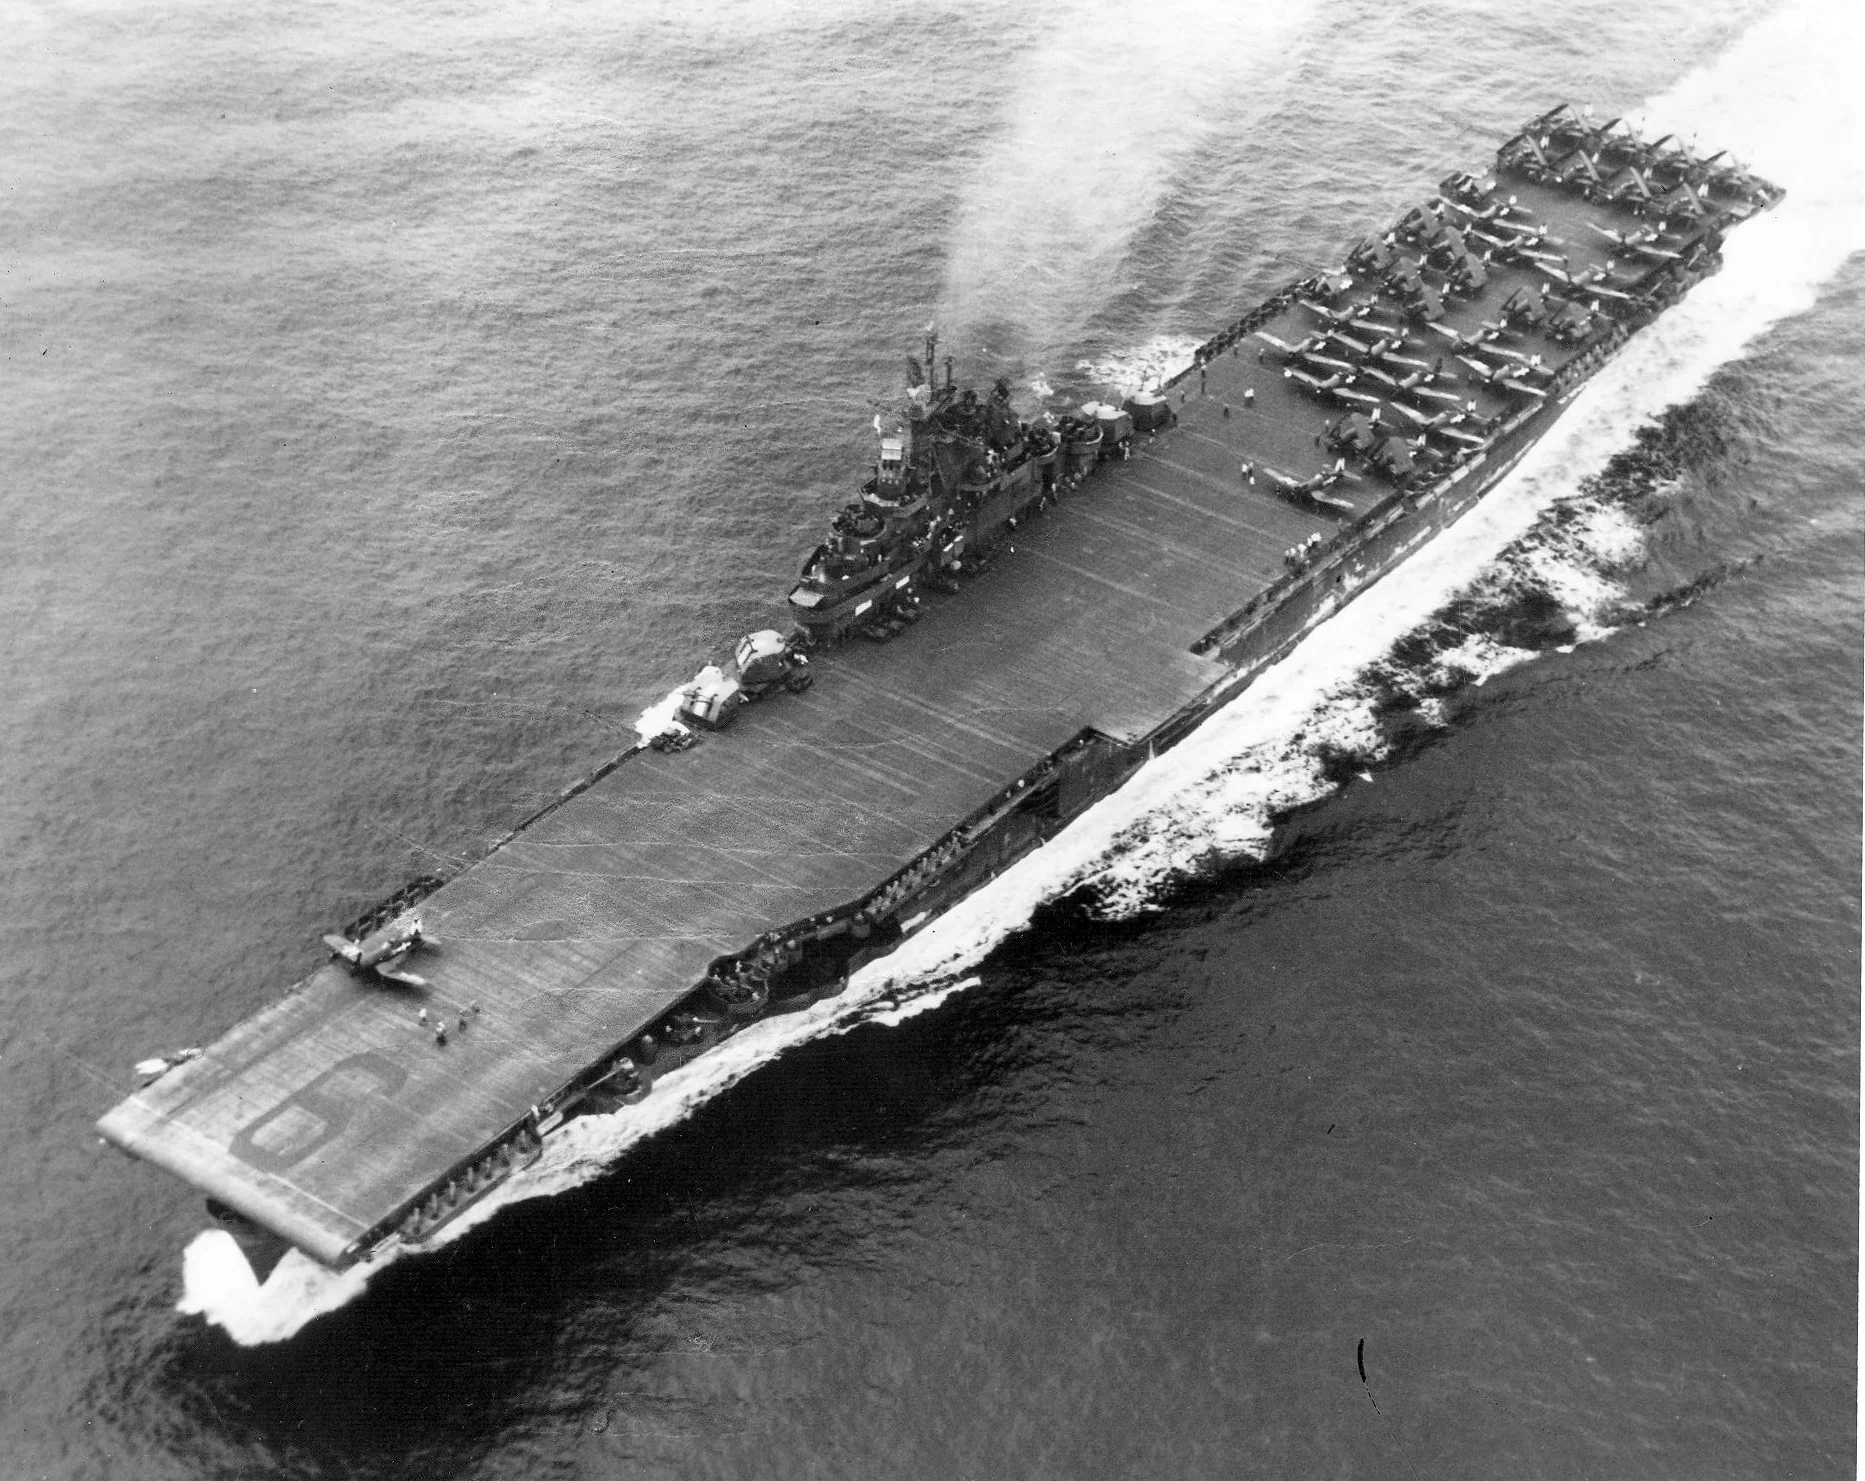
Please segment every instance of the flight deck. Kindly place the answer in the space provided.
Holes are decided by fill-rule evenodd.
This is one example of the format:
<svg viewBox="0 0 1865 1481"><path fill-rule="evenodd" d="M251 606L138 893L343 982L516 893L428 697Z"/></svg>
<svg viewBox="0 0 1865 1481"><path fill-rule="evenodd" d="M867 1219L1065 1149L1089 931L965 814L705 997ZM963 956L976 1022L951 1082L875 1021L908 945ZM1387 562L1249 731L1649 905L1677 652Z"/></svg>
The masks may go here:
<svg viewBox="0 0 1865 1481"><path fill-rule="evenodd" d="M732 726L679 751L638 748L419 903L425 942L405 959L426 985L398 984L334 960L219 1040L126 1099L99 1123L104 1135L329 1265L353 1261L405 1225L408 1212L497 1147L546 1129L578 1075L664 1021L720 961L793 922L826 920L958 837L968 844L1044 765L1086 739L1137 762L1178 735L1417 541L1404 520L1446 522L1494 482L1625 334L1613 311L1695 243L1709 272L1717 242L1689 224L1633 248L1650 210L1553 182L1514 178L1490 195L1496 214L1438 212L1468 245L1494 239L1514 249L1483 262L1482 285L1442 294L1439 314L1412 313L1378 236L1361 245L1362 266L1315 273L1217 334L1161 393L1173 424L1129 442L1082 484L1056 487L885 643L851 640L812 655L813 685L747 704ZM1591 326L1583 336L1555 335L1551 304L1574 308ZM1390 457L1417 456L1422 476L1398 476L1372 453L1363 425ZM1542 301L1541 323L1508 319L1525 291ZM1720 221L1745 216L1731 186ZM1284 624L1251 648L1257 624Z"/></svg>

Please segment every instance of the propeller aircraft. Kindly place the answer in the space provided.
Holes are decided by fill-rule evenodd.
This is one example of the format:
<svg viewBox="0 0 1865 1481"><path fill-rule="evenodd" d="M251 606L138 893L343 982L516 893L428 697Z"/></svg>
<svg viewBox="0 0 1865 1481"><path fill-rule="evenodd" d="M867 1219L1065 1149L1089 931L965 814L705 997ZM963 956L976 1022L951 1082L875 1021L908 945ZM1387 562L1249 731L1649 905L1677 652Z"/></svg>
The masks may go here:
<svg viewBox="0 0 1865 1481"><path fill-rule="evenodd" d="M413 987L427 987L426 980L402 969L402 962L425 940L419 915L405 915L394 920L358 940L334 933L324 935L323 940L334 956L344 960L358 976L366 973L385 980Z"/></svg>
<svg viewBox="0 0 1865 1481"><path fill-rule="evenodd" d="M1508 218L1515 214L1527 214L1527 209L1519 205L1515 196L1499 199L1485 192L1475 196L1466 195L1448 198L1447 204L1474 223L1501 226L1510 224ZM1473 199L1480 199L1485 202L1480 208L1469 203Z"/></svg>
<svg viewBox="0 0 1865 1481"><path fill-rule="evenodd" d="M1528 354L1494 343L1479 348L1475 354L1499 357L1523 366L1525 374L1552 374L1547 372L1540 354Z"/></svg>
<svg viewBox="0 0 1865 1481"><path fill-rule="evenodd" d="M1372 366L1367 366L1364 373L1388 388L1392 392L1405 392L1454 403L1460 399L1453 393L1436 389L1433 382L1452 379L1428 366L1403 376L1395 376Z"/></svg>
<svg viewBox="0 0 1865 1481"><path fill-rule="evenodd" d="M1444 409L1431 415L1396 402L1391 404L1391 409L1408 420L1413 428L1421 435L1439 437L1473 450L1487 446L1489 438L1486 434L1489 424L1474 416L1475 402L1468 403L1468 408Z"/></svg>
<svg viewBox="0 0 1865 1481"><path fill-rule="evenodd" d="M1403 355L1389 349L1376 352L1369 358L1389 367L1399 367L1404 371L1416 370L1437 372L1435 368L1419 357Z"/></svg>
<svg viewBox="0 0 1865 1481"><path fill-rule="evenodd" d="M1344 353L1363 359L1375 359L1390 351L1404 346L1407 340L1397 326L1391 326L1389 332L1370 342L1356 338L1339 329L1330 331L1323 335L1324 339L1340 347ZM1369 322L1366 327L1378 329L1387 327Z"/></svg>
<svg viewBox="0 0 1865 1481"><path fill-rule="evenodd" d="M1531 328L1541 327L1548 318L1545 286L1541 293L1530 292L1526 287L1519 287L1500 305L1501 325L1493 325L1485 320L1485 328L1501 328L1506 326L1513 334L1519 325Z"/></svg>
<svg viewBox="0 0 1865 1481"><path fill-rule="evenodd" d="M1650 203L1649 209L1665 218L1684 217L1691 219L1702 219L1706 214L1706 206L1698 189L1687 179L1678 184L1674 189Z"/></svg>
<svg viewBox="0 0 1865 1481"><path fill-rule="evenodd" d="M1630 202L1635 208L1650 204L1655 197L1646 173L1642 172L1634 165L1628 164L1606 183L1605 195L1608 200Z"/></svg>
<svg viewBox="0 0 1865 1481"><path fill-rule="evenodd" d="M1312 394L1320 396L1349 385L1355 377L1351 374L1338 374L1325 378L1318 377L1290 366L1283 371L1284 376Z"/></svg>
<svg viewBox="0 0 1865 1481"><path fill-rule="evenodd" d="M1485 322L1479 332L1467 334L1443 324L1429 323L1425 327L1441 335L1451 343L1455 351L1459 353L1470 351L1499 338L1502 331L1501 327Z"/></svg>
<svg viewBox="0 0 1865 1481"><path fill-rule="evenodd" d="M1331 328L1350 327L1367 320L1377 307L1377 300L1350 303L1345 308L1335 309L1306 297L1297 300L1302 307L1313 313ZM1387 327L1374 322L1370 327L1381 328Z"/></svg>
<svg viewBox="0 0 1865 1481"><path fill-rule="evenodd" d="M1596 160L1582 149L1577 148L1565 157L1554 167L1554 178L1562 184L1579 184L1590 191L1604 190L1605 182L1599 171Z"/></svg>
<svg viewBox="0 0 1865 1481"><path fill-rule="evenodd" d="M1504 232L1522 245L1530 247L1546 244L1559 246L1566 245L1564 239L1554 236L1545 221L1529 224L1506 221L1492 222L1492 231Z"/></svg>
<svg viewBox="0 0 1865 1481"><path fill-rule="evenodd" d="M1498 238L1473 228L1470 234L1484 243L1492 259L1500 261L1507 265L1527 266L1537 261L1556 263L1563 261L1559 256L1535 251L1533 246L1518 238Z"/></svg>
<svg viewBox="0 0 1865 1481"><path fill-rule="evenodd" d="M1402 487L1413 481L1419 471L1419 463L1435 464L1441 460L1441 454L1428 450L1426 436L1421 434L1413 439L1395 435L1384 438L1368 457L1368 462L1375 472Z"/></svg>
<svg viewBox="0 0 1865 1481"><path fill-rule="evenodd" d="M1358 457L1370 453L1385 433L1379 422L1382 409L1376 409L1369 415L1356 409L1327 424L1322 434L1323 443L1330 451Z"/></svg>
<svg viewBox="0 0 1865 1481"><path fill-rule="evenodd" d="M1435 386L1420 384L1393 388L1392 395L1408 397L1415 402L1423 402L1452 407L1464 405L1463 399L1458 393Z"/></svg>
<svg viewBox="0 0 1865 1481"><path fill-rule="evenodd" d="M1469 367L1477 381L1492 388L1528 395L1538 399L1545 399L1547 393L1544 388L1530 384L1526 378L1532 373L1529 367L1511 364L1493 366L1464 355L1458 355L1459 360Z"/></svg>
<svg viewBox="0 0 1865 1481"><path fill-rule="evenodd" d="M1621 232L1592 223L1588 223L1591 229L1614 244L1621 251L1661 260L1678 261L1682 255L1676 250L1660 245L1663 233L1656 227L1648 227L1633 231Z"/></svg>
<svg viewBox="0 0 1865 1481"><path fill-rule="evenodd" d="M1306 355L1326 344L1327 336L1321 333L1312 333L1304 337L1299 344L1292 344L1271 333L1261 329L1254 331L1255 337L1269 345L1278 358L1289 361Z"/></svg>
<svg viewBox="0 0 1865 1481"><path fill-rule="evenodd" d="M1344 458L1339 458L1332 468L1305 479L1265 466L1261 470L1269 480L1278 495L1292 502L1309 504L1333 513L1344 514L1353 512L1356 506L1352 502L1328 492L1340 482L1351 476L1346 470Z"/></svg>
<svg viewBox="0 0 1865 1481"><path fill-rule="evenodd" d="M1537 269L1550 278L1574 290L1591 295L1608 297L1627 302L1633 301L1633 295L1613 285L1605 268L1597 267L1577 272L1544 264L1537 264Z"/></svg>

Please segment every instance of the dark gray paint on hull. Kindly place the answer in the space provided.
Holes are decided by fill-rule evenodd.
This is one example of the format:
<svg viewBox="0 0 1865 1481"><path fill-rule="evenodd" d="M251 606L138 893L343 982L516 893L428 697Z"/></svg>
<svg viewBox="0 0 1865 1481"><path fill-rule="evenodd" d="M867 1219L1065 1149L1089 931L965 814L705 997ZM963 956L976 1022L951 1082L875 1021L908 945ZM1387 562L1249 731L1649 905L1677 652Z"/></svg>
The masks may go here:
<svg viewBox="0 0 1865 1481"><path fill-rule="evenodd" d="M813 690L768 699L689 753L637 752L424 901L420 911L436 946L409 963L432 983L425 992L379 985L333 964L107 1115L99 1127L113 1142L168 1169L327 1263L342 1264L382 1238L428 1190L553 1103L567 1085L690 993L710 964L770 930L860 899L1086 731L1133 750L1072 787L1058 827L1165 739L1176 739L1349 595L1476 501L1548 421L1537 413L1437 497L1403 502L1371 477L1339 489L1386 527L1340 540L1341 522L1285 503L1238 474L1243 459L1306 476L1331 463L1315 436L1340 409L1302 398L1246 337L1235 347L1173 388L1181 424L1102 470L1042 517L1020 523L990 569L884 648L858 643L819 657ZM1550 189L1511 185L1561 237L1576 268L1606 258L1584 220L1633 220ZM1447 323L1473 330L1529 274L1496 269L1484 294L1448 306ZM947 905L1034 840L1029 829L912 909ZM1328 543L1317 566L1291 582L1282 553L1317 532ZM416 1017L421 1006L452 1017L476 1003L480 1011L440 1045ZM1292 341L1314 326L1305 309L1288 307L1266 325ZM1487 413L1521 405L1502 392L1468 390ZM1568 352L1544 341L1530 346L1557 364Z"/></svg>

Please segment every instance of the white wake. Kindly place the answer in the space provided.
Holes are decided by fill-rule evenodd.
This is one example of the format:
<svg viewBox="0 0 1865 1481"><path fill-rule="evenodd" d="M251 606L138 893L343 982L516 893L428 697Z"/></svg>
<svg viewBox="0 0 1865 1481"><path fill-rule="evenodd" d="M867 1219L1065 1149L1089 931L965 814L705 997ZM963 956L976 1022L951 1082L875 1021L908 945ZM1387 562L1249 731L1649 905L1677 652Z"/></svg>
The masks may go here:
<svg viewBox="0 0 1865 1481"><path fill-rule="evenodd" d="M666 1128L788 1047L869 1022L894 1023L969 984L974 967L1048 901L1090 883L1111 911L1144 909L1177 879L1217 858L1261 854L1279 810L1326 795L1321 755L1328 746L1375 754L1380 744L1365 677L1395 646L1453 599L1512 564L1569 610L1582 639L1609 630L1615 571L1638 557L1638 527L1609 506L1581 502L1556 539L1524 540L1652 416L1695 395L1713 373L1771 325L1812 305L1818 289L1865 240L1865 136L1841 62L1862 53L1860 18L1850 6L1801 3L1766 18L1714 63L1646 106L1647 133L1673 130L1730 144L1755 169L1789 189L1782 206L1729 237L1725 269L1628 346L1505 482L1457 526L1338 614L1232 704L1043 848L855 978L837 998L751 1027L699 1061L668 1074L641 1105L578 1120L550 1139L541 1160L441 1232L432 1245L448 1244L513 1202L558 1193L596 1178L641 1140ZM397 1253L337 1275L292 1252L261 1287L228 1234L201 1234L185 1252L183 1312L201 1313L245 1345L281 1340L356 1296ZM1481 636L1436 657L1477 680L1534 656Z"/></svg>

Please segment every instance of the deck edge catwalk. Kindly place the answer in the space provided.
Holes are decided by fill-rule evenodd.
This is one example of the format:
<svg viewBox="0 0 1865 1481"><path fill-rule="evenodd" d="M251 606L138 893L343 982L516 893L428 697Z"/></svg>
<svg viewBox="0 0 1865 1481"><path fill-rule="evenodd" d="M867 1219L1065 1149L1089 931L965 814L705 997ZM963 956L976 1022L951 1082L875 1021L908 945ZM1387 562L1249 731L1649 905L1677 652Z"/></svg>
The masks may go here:
<svg viewBox="0 0 1865 1481"><path fill-rule="evenodd" d="M1063 828L1224 705L1346 602L1455 522L1505 476L1624 342L1719 267L1723 234L1781 196L1735 164L1560 106L1522 126L1486 172L1448 175L1436 196L1224 327L1173 380L1123 400L1021 419L1003 382L982 393L961 387L930 333L902 394L877 417L878 460L788 593L788 628L751 633L643 723L644 738L452 878L421 878L329 937L330 962L211 1045L145 1062L142 1087L98 1122L106 1139L196 1185L260 1269L290 1245L334 1269L419 1246L525 1164L569 1118L651 1097L657 1077L710 1051L751 1022L817 1001Z"/></svg>

